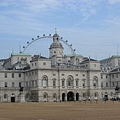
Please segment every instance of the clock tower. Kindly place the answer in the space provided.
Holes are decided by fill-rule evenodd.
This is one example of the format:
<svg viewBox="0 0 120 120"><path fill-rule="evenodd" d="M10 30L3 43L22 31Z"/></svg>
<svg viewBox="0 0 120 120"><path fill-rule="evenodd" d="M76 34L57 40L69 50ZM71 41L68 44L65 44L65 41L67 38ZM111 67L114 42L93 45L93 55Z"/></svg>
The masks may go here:
<svg viewBox="0 0 120 120"><path fill-rule="evenodd" d="M63 59L63 49L64 49L61 43L60 42L60 37L57 33L57 31L55 31L55 34L53 36L53 43L51 44L49 50L50 54L49 58L50 57L52 61L52 65L57 65L55 64L62 63L63 62L62 57Z"/></svg>

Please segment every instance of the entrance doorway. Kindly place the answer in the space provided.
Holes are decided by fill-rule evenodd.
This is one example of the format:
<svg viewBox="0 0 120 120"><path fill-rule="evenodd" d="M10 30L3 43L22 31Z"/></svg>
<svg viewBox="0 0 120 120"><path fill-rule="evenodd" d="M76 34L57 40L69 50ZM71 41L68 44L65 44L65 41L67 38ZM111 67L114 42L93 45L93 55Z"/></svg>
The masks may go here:
<svg viewBox="0 0 120 120"><path fill-rule="evenodd" d="M63 93L62 96L62 101L65 101L65 93Z"/></svg>
<svg viewBox="0 0 120 120"><path fill-rule="evenodd" d="M79 101L79 93L76 93L76 101Z"/></svg>
<svg viewBox="0 0 120 120"><path fill-rule="evenodd" d="M12 93L11 98L11 102L15 102L15 95L16 94Z"/></svg>
<svg viewBox="0 0 120 120"><path fill-rule="evenodd" d="M71 91L67 93L67 101L74 101L74 93Z"/></svg>

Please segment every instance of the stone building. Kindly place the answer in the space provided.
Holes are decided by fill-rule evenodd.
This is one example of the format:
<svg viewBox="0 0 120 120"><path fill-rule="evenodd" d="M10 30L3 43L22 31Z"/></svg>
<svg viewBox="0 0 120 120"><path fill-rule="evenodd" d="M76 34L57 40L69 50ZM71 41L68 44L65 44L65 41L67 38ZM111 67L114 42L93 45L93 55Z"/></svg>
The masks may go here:
<svg viewBox="0 0 120 120"><path fill-rule="evenodd" d="M53 36L53 42L50 46L49 49L49 58L44 57L40 55L36 55L32 56L28 54L23 53L15 54L11 54L11 57L2 61L1 63L2 63L0 71L0 101L3 102L12 102L39 101L37 102L44 101L76 101L88 99L89 95L93 100L96 96L98 99L102 99L101 82L101 74L100 62L96 60L89 58L84 57L80 55L73 54L69 55L65 55L63 46L60 42L60 37L56 32Z"/></svg>
<svg viewBox="0 0 120 120"><path fill-rule="evenodd" d="M112 56L108 58L104 59L100 61L101 69L101 85L102 93L102 97L107 96L108 98L109 99L114 96L115 92L115 90L116 86L120 87L120 56L116 55L118 56Z"/></svg>

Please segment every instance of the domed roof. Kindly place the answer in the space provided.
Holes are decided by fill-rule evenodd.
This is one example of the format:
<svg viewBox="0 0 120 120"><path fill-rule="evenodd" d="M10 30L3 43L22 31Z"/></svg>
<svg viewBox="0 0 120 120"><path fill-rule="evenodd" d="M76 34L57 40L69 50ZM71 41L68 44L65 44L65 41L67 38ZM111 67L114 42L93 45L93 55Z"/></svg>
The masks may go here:
<svg viewBox="0 0 120 120"><path fill-rule="evenodd" d="M56 33L52 36L54 37L58 37L60 36Z"/></svg>
<svg viewBox="0 0 120 120"><path fill-rule="evenodd" d="M50 45L50 49L53 48L63 48L62 44L60 43L53 43Z"/></svg>

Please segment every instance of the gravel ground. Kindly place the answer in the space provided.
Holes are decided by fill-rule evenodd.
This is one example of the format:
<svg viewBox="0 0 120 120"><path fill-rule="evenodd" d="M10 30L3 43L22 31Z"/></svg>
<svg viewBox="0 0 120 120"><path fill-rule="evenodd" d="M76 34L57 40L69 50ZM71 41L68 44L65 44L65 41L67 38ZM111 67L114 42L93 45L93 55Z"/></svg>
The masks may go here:
<svg viewBox="0 0 120 120"><path fill-rule="evenodd" d="M42 102L38 103L34 102L30 103L0 103L0 120L120 120L120 102L114 102L109 101L106 103L102 101L99 101L97 104L95 101L91 103L89 102L60 102Z"/></svg>

